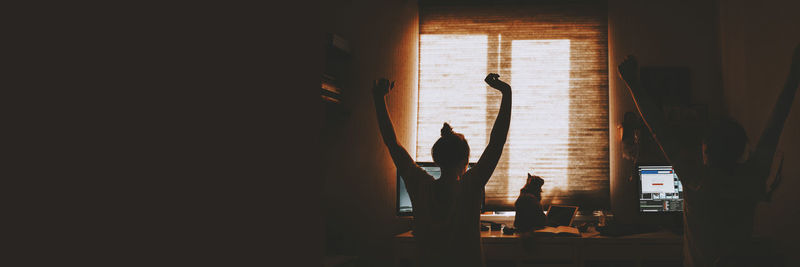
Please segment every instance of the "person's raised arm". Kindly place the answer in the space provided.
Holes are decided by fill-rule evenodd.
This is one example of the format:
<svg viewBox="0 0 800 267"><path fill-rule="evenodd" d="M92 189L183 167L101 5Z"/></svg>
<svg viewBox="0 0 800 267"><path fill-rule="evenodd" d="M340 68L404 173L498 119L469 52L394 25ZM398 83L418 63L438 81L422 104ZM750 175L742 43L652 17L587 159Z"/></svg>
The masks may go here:
<svg viewBox="0 0 800 267"><path fill-rule="evenodd" d="M752 156L751 161L755 166L758 173L758 177L757 181L759 186L765 186L765 180L769 174L775 152L786 120L788 116L795 96L798 90L798 84L800 81L800 43L795 47L789 74L781 92L764 129L759 139L758 143ZM764 192L763 189L758 192Z"/></svg>
<svg viewBox="0 0 800 267"><path fill-rule="evenodd" d="M498 74L491 73L486 76L484 81L490 86L502 93L502 99L498 115L493 126L488 144L475 166L469 170L476 176L484 180L479 181L479 185L485 185L491 177L497 165L502 154L503 148L506 142L509 130L512 104L511 101L512 97L511 88L508 84L498 79Z"/></svg>
<svg viewBox="0 0 800 267"><path fill-rule="evenodd" d="M697 178L699 177L700 163L697 159L699 155L694 155L700 150L685 147L679 139L677 134L669 127L664 114L658 107L654 99L641 85L639 77L639 67L636 58L632 56L628 56L618 67L620 77L624 80L633 98L636 107L654 139L662 151L665 157L674 167L684 186L692 188L697 188L698 184Z"/></svg>
<svg viewBox="0 0 800 267"><path fill-rule="evenodd" d="M388 149L392 159L400 174L407 183L415 183L416 175L409 175L414 172L425 172L419 168L404 148L398 143L393 125L386 108L385 97L394 86L394 82L390 82L386 79L380 79L375 81L372 89L379 128L384 142Z"/></svg>

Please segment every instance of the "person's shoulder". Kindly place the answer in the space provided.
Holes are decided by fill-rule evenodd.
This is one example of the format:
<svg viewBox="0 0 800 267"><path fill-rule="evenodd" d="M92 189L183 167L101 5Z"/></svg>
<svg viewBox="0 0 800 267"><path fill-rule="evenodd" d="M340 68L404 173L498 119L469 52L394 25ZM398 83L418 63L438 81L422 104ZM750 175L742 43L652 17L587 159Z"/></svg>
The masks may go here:
<svg viewBox="0 0 800 267"><path fill-rule="evenodd" d="M421 169L419 169L419 171L410 172L410 173L406 175L412 176L409 178L412 178L418 181L423 182L431 182L435 180L435 178L427 172Z"/></svg>
<svg viewBox="0 0 800 267"><path fill-rule="evenodd" d="M721 170L713 169L709 171L707 176L700 191L709 197L728 200L732 198L742 198L742 195L752 189L752 184L747 181L752 178L752 171L745 165L738 165L733 167L733 170Z"/></svg>
<svg viewBox="0 0 800 267"><path fill-rule="evenodd" d="M427 175L421 175L417 177L416 182L418 187L429 187L435 180L436 179L432 176L425 174Z"/></svg>
<svg viewBox="0 0 800 267"><path fill-rule="evenodd" d="M471 168L470 170L467 170L462 176L462 180L466 181L466 183L473 184L479 184L477 182L482 180L479 174L479 172L473 172Z"/></svg>
<svg viewBox="0 0 800 267"><path fill-rule="evenodd" d="M759 163L757 159L750 157L752 158L748 158L745 162L737 164L736 169L737 174L743 176L747 176L752 175L758 172L759 170Z"/></svg>
<svg viewBox="0 0 800 267"><path fill-rule="evenodd" d="M721 170L716 170L713 177L716 182L720 184L731 185L745 185L748 180L752 179L757 172L756 166L749 161L737 164L731 167L731 169Z"/></svg>

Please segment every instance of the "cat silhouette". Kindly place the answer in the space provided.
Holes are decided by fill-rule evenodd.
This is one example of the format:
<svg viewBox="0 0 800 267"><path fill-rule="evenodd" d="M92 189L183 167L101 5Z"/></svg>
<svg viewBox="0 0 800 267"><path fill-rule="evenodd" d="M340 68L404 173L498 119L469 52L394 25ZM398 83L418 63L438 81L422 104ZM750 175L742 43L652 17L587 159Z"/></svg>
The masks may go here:
<svg viewBox="0 0 800 267"><path fill-rule="evenodd" d="M546 216L543 211L541 204L541 196L542 190L541 188L544 182L542 178L528 173L527 181L524 187L520 190L520 194L515 203L516 212L514 226L519 232L525 232L541 228L545 226L545 222Z"/></svg>

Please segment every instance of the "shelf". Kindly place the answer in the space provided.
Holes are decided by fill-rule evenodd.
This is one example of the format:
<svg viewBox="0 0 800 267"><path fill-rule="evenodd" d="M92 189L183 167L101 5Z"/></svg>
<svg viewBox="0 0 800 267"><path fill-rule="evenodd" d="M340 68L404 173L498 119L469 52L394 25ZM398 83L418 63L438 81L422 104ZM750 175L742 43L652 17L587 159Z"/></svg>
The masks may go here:
<svg viewBox="0 0 800 267"><path fill-rule="evenodd" d="M350 43L342 37L332 33L327 33L324 38L325 48L325 69L321 77L320 94L320 98L325 106L324 109L326 119L330 122L337 123L342 121L349 115L349 111L343 106L343 97L346 95L343 89L343 85L347 85L347 82L351 76L350 69L351 57L351 50Z"/></svg>

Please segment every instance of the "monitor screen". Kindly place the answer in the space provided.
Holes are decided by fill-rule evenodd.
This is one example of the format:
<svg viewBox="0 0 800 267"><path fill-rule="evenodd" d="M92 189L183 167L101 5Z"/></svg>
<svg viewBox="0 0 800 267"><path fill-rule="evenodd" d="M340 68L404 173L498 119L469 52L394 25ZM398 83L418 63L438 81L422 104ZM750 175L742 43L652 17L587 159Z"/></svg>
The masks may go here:
<svg viewBox="0 0 800 267"><path fill-rule="evenodd" d="M681 212L683 209L683 189L678 177L671 166L665 165L655 166L657 165L638 165L638 171L640 182L640 200L639 211L645 213L672 212Z"/></svg>
<svg viewBox="0 0 800 267"><path fill-rule="evenodd" d="M409 195L402 177L398 171L397 178L397 212L399 216L408 216L412 215L412 204ZM440 179L441 172L440 168L434 163L430 162L417 162L417 165L426 171L432 176L436 179ZM476 163L469 163L467 168L471 168Z"/></svg>

